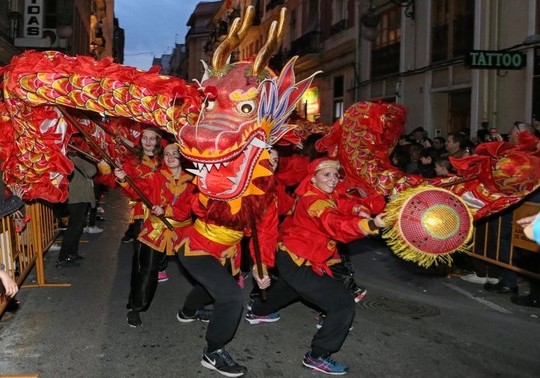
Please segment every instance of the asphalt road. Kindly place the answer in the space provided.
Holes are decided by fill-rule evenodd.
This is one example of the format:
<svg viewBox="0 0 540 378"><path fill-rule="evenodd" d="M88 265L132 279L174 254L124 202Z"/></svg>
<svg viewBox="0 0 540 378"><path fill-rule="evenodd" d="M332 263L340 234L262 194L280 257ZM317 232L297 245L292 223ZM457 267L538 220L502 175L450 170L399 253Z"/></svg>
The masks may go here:
<svg viewBox="0 0 540 378"><path fill-rule="evenodd" d="M106 197L102 234L84 235L81 250L86 256L80 267L58 270L53 266L58 252L46 253L45 274L48 283L71 283L70 287L22 288L18 296L19 310L5 314L0 322L0 374L38 374L41 378L107 377L220 377L218 373L208 371L200 365L206 327L205 323L178 323L176 313L190 287L176 260L171 258L168 270L170 281L160 284L150 310L142 314L143 326L136 329L128 327L126 320L126 305L129 286L131 245L119 242L127 226L127 201L115 190ZM340 352L332 357L349 365L350 377L540 377L540 310L517 306L511 303L508 296L483 292L482 286L466 282L458 278L436 275L398 259L380 241L367 239L351 244L351 254L356 270L356 280L369 289L366 299L358 304L354 326ZM303 368L301 361L314 333L317 312L301 303L296 303L280 311L281 321L272 324L250 325L242 319L236 337L226 348L238 362L248 366L248 377L303 377L326 376ZM519 286L523 294L528 288L525 280ZM249 282L245 290L246 303L251 286ZM25 282L32 284L32 273Z"/></svg>

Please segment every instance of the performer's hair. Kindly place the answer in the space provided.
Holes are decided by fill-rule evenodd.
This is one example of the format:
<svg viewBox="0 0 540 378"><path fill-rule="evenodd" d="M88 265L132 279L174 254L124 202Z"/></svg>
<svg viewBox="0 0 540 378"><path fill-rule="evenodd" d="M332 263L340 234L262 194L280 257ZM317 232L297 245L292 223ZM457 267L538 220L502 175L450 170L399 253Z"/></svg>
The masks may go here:
<svg viewBox="0 0 540 378"><path fill-rule="evenodd" d="M516 128L519 133L524 132L528 133L532 135L535 135L535 131L532 125L528 123L521 121L517 121L513 123L513 126L516 127Z"/></svg>

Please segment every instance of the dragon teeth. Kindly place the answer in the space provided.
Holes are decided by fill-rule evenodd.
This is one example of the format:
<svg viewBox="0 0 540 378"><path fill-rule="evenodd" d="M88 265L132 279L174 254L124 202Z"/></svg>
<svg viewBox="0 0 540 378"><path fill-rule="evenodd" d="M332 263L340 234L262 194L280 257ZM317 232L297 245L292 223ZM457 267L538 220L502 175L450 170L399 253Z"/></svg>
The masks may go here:
<svg viewBox="0 0 540 378"><path fill-rule="evenodd" d="M196 176L200 177L204 177L204 176L200 170L192 169L185 169L186 171L191 173Z"/></svg>
<svg viewBox="0 0 540 378"><path fill-rule="evenodd" d="M259 148L267 148L267 146L266 142L258 138L253 138L251 142L249 143L252 145Z"/></svg>

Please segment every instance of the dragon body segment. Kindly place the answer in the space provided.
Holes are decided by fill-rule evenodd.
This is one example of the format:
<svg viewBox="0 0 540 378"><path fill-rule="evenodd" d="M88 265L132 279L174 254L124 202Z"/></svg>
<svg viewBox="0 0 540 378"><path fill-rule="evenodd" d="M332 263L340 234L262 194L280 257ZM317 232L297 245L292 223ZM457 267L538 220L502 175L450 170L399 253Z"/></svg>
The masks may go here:
<svg viewBox="0 0 540 378"><path fill-rule="evenodd" d="M83 56L71 57L55 51L38 52L28 51L13 58L10 64L0 69L3 76L2 88L3 98L0 102L1 114L0 158L6 183L19 183L26 191L25 199L41 198L54 202L64 201L67 197L67 177L73 170L72 164L66 156L66 145L75 131L64 118L57 106L81 110L74 116L88 132L100 142L105 142L104 132L81 111L97 112L104 116L127 118L143 123L155 125L175 134L190 118L196 119L201 102L201 96L196 88L177 78L162 76L153 71L147 72L114 63L110 57L99 61Z"/></svg>

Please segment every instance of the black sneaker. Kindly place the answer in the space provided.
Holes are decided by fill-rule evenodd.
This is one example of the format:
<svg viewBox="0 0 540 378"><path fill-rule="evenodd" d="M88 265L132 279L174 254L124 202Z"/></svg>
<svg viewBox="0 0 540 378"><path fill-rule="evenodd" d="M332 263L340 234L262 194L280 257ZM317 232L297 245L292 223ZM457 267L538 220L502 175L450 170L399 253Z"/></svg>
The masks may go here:
<svg viewBox="0 0 540 378"><path fill-rule="evenodd" d="M129 326L133 328L136 328L142 326L143 323L142 322L140 318L139 311L131 310L130 310L127 315L127 321Z"/></svg>
<svg viewBox="0 0 540 378"><path fill-rule="evenodd" d="M61 260L59 259L56 261L55 266L57 268L63 268L76 267L80 265L78 263L75 258L69 257L66 258Z"/></svg>
<svg viewBox="0 0 540 378"><path fill-rule="evenodd" d="M126 235L121 239L122 243L126 243L126 244L131 242L135 239L131 236Z"/></svg>
<svg viewBox="0 0 540 378"><path fill-rule="evenodd" d="M180 322L186 323L191 322L198 320L202 322L208 323L212 314L212 310L206 309L200 309L202 310L197 310L195 314L192 316L188 316L183 313L180 309L177 314L177 320Z"/></svg>
<svg viewBox="0 0 540 378"><path fill-rule="evenodd" d="M78 253L77 254L69 255L68 254L68 259L75 261L80 260L86 259L85 258L85 256L81 255Z"/></svg>
<svg viewBox="0 0 540 378"><path fill-rule="evenodd" d="M247 372L247 368L236 363L233 359L228 352L223 349L219 349L211 353L207 353L207 349L205 348L201 362L201 365L206 368L216 371L221 374L228 377L238 377L243 375Z"/></svg>

